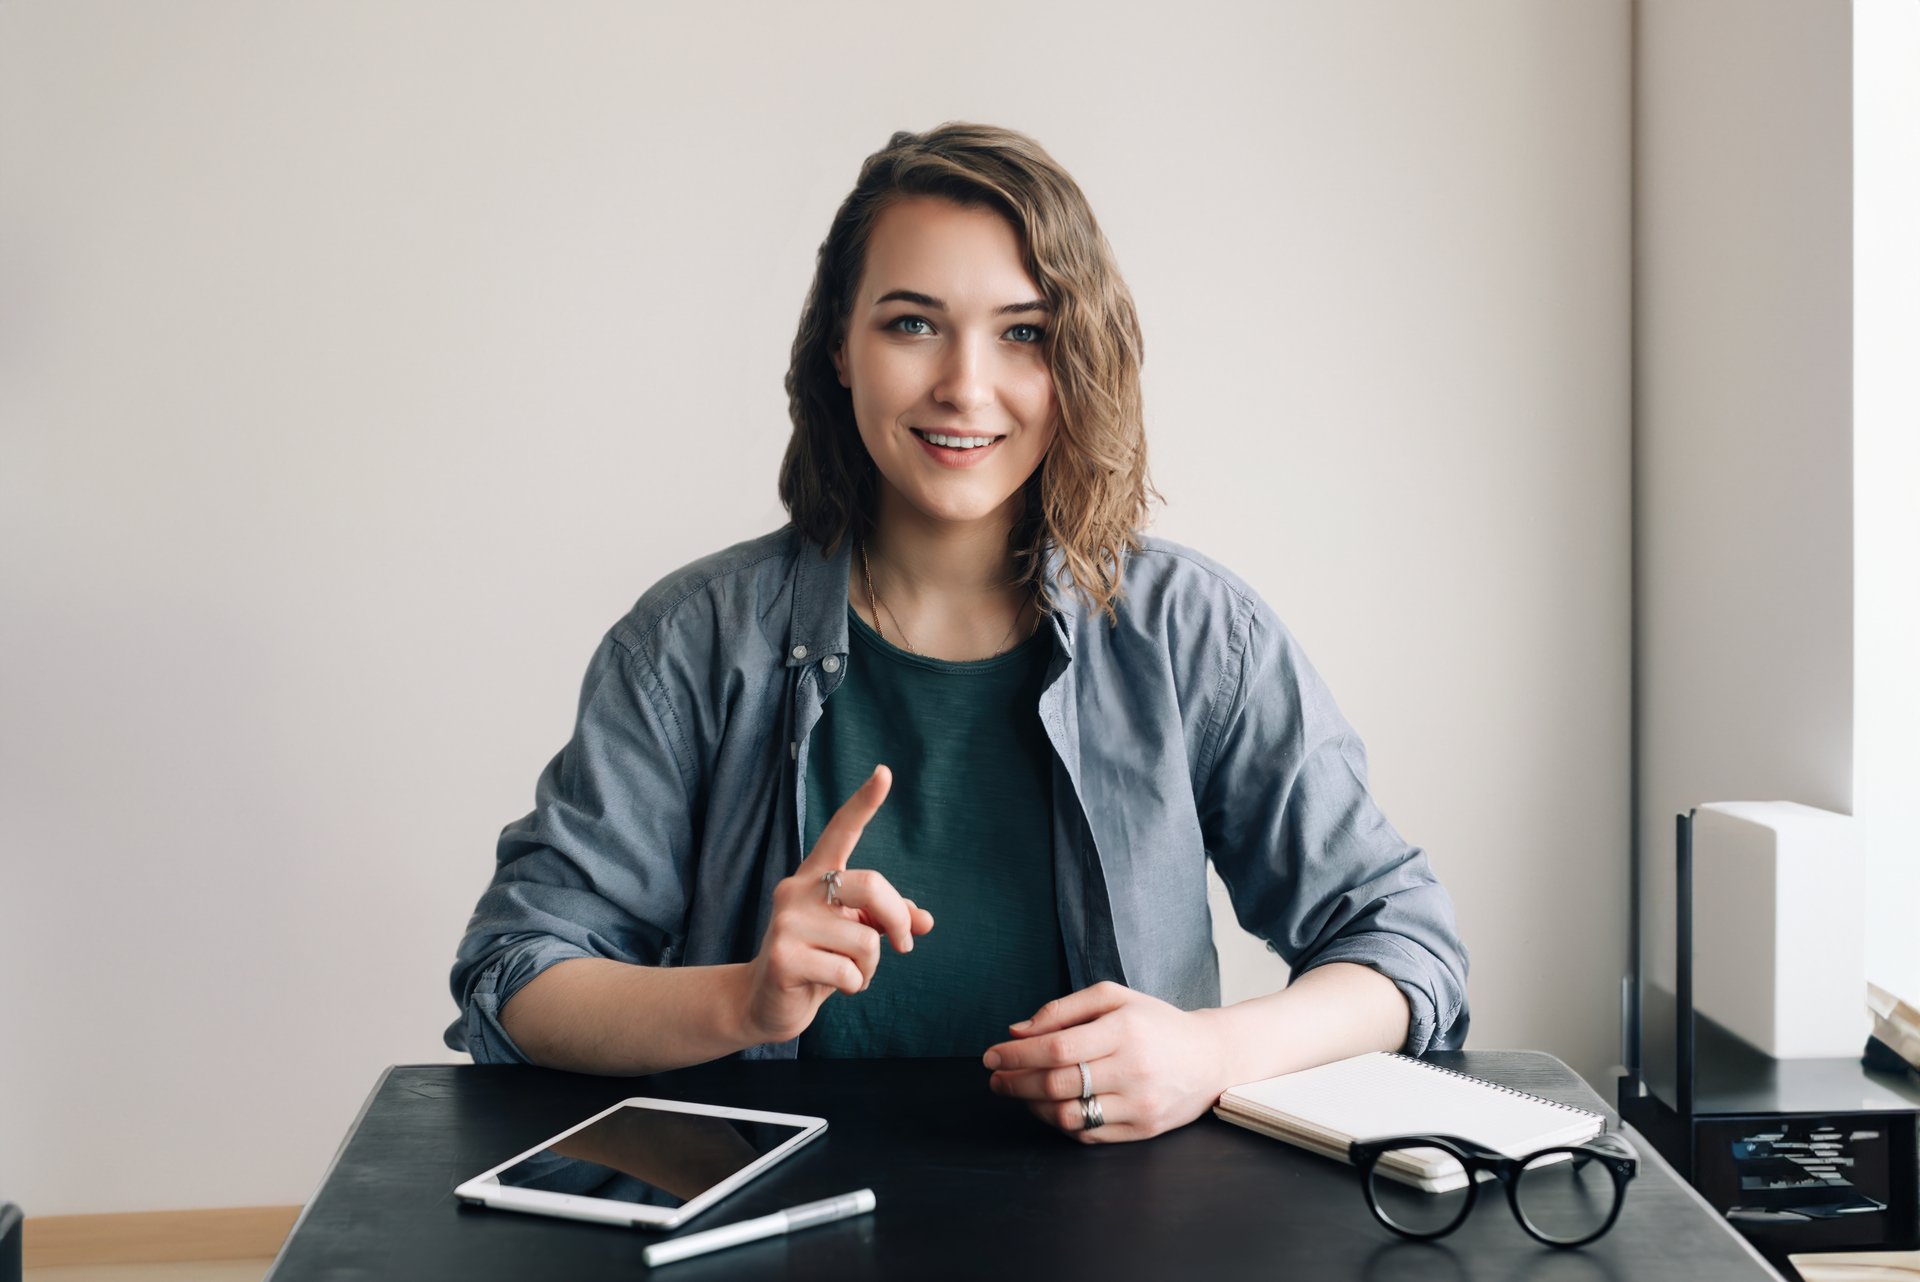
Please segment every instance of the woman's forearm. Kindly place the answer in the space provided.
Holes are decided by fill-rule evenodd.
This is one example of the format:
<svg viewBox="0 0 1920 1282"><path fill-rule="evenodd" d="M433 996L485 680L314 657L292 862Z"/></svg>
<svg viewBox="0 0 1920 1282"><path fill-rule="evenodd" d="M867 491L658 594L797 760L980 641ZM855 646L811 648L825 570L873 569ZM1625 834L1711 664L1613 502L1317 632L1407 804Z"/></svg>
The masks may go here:
<svg viewBox="0 0 1920 1282"><path fill-rule="evenodd" d="M744 1029L748 964L662 968L636 966L605 959L577 958L551 966L519 990L500 1013L501 1024L526 1057L543 1066L606 1075L638 1075L706 1062L757 1044Z"/></svg>
<svg viewBox="0 0 1920 1282"><path fill-rule="evenodd" d="M660 968L631 965L600 958L574 958L544 970L511 998L500 1014L501 1024L526 1057L544 1066L611 1075L643 1074L701 1063L757 1045L798 1038L831 993L860 993L872 979L885 940L899 953L911 951L913 939L934 929L931 913L906 900L879 874L847 865L861 834L887 795L892 773L882 764L831 817L806 860L775 887L767 929L755 959L745 964Z"/></svg>
<svg viewBox="0 0 1920 1282"><path fill-rule="evenodd" d="M1222 1088L1292 1072L1371 1051L1399 1049L1405 1042L1411 1017L1407 1001L1392 981L1368 967L1351 963L1331 963L1309 971L1283 990L1203 1014L1221 1023L1223 1058Z"/></svg>

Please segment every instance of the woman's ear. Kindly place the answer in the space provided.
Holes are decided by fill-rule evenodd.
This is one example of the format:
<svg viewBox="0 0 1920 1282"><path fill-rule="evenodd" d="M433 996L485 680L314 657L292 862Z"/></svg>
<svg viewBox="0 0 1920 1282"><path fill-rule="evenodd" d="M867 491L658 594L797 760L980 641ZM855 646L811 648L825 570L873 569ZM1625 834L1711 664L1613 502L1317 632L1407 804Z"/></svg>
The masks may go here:
<svg viewBox="0 0 1920 1282"><path fill-rule="evenodd" d="M832 352L832 359L840 384L850 389L851 385L846 353L846 346L844 341Z"/></svg>

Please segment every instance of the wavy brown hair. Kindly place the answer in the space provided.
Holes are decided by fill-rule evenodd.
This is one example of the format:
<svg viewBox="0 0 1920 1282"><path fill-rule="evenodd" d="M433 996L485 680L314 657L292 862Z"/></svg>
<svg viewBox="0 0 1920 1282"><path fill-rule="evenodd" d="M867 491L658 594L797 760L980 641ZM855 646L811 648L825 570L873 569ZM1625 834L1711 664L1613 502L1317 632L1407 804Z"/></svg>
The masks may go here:
<svg viewBox="0 0 1920 1282"><path fill-rule="evenodd" d="M884 209L905 198L931 196L1000 212L1020 237L1026 268L1052 312L1046 348L1058 412L1055 439L1025 487L1025 513L1009 535L1020 579L1044 603L1047 549L1058 551L1062 585L1071 587L1089 609L1114 617L1124 556L1136 550L1153 491L1148 473L1140 385L1142 341L1133 301L1083 193L1071 177L1033 140L1009 129L951 122L924 134L900 132L864 162L854 188L840 207L818 252L816 273L802 313L786 381L793 431L780 471L779 492L795 526L830 554L844 538L864 539L874 515L879 474L857 431L850 392L839 380L832 358L844 341L872 227Z"/></svg>

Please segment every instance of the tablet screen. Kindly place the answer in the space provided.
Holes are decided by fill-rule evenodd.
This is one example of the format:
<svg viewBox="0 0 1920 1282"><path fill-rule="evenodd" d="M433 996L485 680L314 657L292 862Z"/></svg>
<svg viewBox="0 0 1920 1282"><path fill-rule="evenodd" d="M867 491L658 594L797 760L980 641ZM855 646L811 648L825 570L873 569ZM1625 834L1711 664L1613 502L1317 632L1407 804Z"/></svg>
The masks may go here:
<svg viewBox="0 0 1920 1282"><path fill-rule="evenodd" d="M804 1131L804 1126L730 1119L626 1105L500 1172L496 1179L503 1185L667 1208L680 1207Z"/></svg>

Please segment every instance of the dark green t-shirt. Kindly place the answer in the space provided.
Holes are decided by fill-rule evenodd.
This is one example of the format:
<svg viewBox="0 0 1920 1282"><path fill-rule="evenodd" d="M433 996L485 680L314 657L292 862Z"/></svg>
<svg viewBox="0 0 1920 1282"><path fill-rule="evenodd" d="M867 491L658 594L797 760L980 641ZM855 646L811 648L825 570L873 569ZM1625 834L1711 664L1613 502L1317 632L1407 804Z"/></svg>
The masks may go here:
<svg viewBox="0 0 1920 1282"><path fill-rule="evenodd" d="M1052 647L1044 631L996 659L959 663L912 655L885 642L850 609L850 649L846 672L811 734L808 762L806 839L809 850L832 814L881 762L893 770L893 789L853 853L849 866L877 870L902 894L934 914L935 928L903 956L884 943L876 977L863 994L830 996L799 1041L802 1057L898 1057L978 1055L1009 1036L1006 1028L1071 989L1056 907L1051 845L1051 749L1037 712Z"/></svg>

